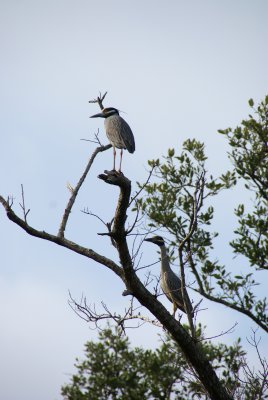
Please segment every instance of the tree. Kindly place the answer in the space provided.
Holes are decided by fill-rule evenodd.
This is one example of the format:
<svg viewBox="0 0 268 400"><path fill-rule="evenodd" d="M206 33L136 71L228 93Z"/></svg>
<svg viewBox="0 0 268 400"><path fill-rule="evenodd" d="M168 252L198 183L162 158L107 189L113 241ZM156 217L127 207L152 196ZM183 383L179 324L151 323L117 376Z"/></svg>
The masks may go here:
<svg viewBox="0 0 268 400"><path fill-rule="evenodd" d="M161 341L161 345L155 350L145 350L141 347L131 348L127 337L120 335L120 328L113 329L109 327L99 332L99 341L96 343L92 341L87 342L85 346L85 360L76 360L77 374L72 376L71 383L62 387L62 394L65 400L80 400L89 399L93 400L122 399L150 399L167 400L171 399L188 400L196 398L206 398L202 385L192 379L193 371L189 369L178 345L168 336ZM221 379L225 386L233 392L241 389L242 383L237 379L239 370L243 366L245 353L238 342L229 347L223 344L213 345L210 340L203 343L203 349L216 370L220 371ZM197 334L201 339L201 330L199 326Z"/></svg>
<svg viewBox="0 0 268 400"><path fill-rule="evenodd" d="M236 240L231 243L235 252L248 257L253 267L263 269L267 268L267 219L267 144L268 140L267 117L268 97L256 110L258 120L250 116L249 120L242 122L242 128L230 129L221 132L228 138L233 150L230 156L234 163L233 171L228 171L216 179L206 171L204 145L195 140L185 141L182 154L176 155L172 148L163 162L156 160L150 162L151 172L148 179L131 199L131 183L129 179L112 171L106 171L98 177L107 184L118 186L120 190L117 206L112 221L106 224L107 231L100 235L109 237L118 254L120 264L95 251L68 240L64 235L69 216L80 189L97 155L111 147L99 145L93 153L82 176L74 188L69 187L71 193L69 201L65 209L57 235L38 230L28 224L27 218L28 212L24 203L24 194L22 190L23 218L18 217L13 208L13 199L0 197L1 202L9 219L17 224L29 234L54 243L91 259L113 271L124 283L126 287L124 294L131 296L130 305L125 315L117 315L106 307L104 314L100 315L84 303L78 304L74 302L77 311L81 313L91 322L97 323L105 319L112 319L123 328L129 319L148 321L164 328L179 346L187 362L193 369L197 379L211 399L225 400L233 398L233 394L226 388L217 375L206 354L203 343L198 339L197 330L191 315L187 315L191 326L194 327L190 332L181 324L180 320L176 320L160 302L157 282L153 285L147 275L143 274L136 261L140 244L132 256L128 246L128 236L135 231L140 212L149 219L149 225L155 229L165 229L170 236L171 257L177 250L182 282L182 290L186 286L185 269L190 270L196 281L190 286L202 296L230 307L246 315L267 332L266 299L257 299L253 291L255 283L252 274L232 276L217 260L211 260L210 253L216 234L212 234L207 228L213 221L213 206L207 202L213 197L235 185L238 178L247 179L246 189L255 191L257 204L256 215L244 214L244 208L239 206L236 212L239 218L239 227ZM156 318L154 320L135 309L134 298ZM127 212L131 208L137 213L132 226L126 228ZM104 95L95 101L103 108ZM143 189L147 195L141 199ZM149 184L150 177L156 180ZM198 304L194 311L198 315Z"/></svg>
<svg viewBox="0 0 268 400"><path fill-rule="evenodd" d="M174 149L170 149L163 161L157 160L150 161L149 165L154 166L156 181L145 186L147 196L139 199L139 206L148 217L152 228L162 229L171 236L170 244L171 254L177 251L182 277L186 266L190 270L196 283L190 287L208 299L225 305L249 317L266 332L268 332L267 298L258 299L254 293L254 288L260 284L255 281L257 270L268 270L268 95L255 110L253 99L248 102L257 116L255 120L251 114L248 120L243 120L241 125L233 130L230 128L218 131L228 139L232 150L229 155L234 169L223 174L218 179L214 179L212 175L208 176L205 163L206 159L204 144L195 140L187 140L183 146L183 152L177 156ZM239 179L245 181L245 188L253 194L253 212L245 213L245 204L239 204L234 212L238 219L238 227L234 232L237 237L229 243L235 254L243 256L244 269L249 265L256 273L232 274L229 269L235 270L220 264L219 260L212 260L210 254L214 240L219 234L208 229L213 220L214 209L208 199L219 194L223 190L229 189L236 185ZM228 215L229 210L224 210L224 214Z"/></svg>

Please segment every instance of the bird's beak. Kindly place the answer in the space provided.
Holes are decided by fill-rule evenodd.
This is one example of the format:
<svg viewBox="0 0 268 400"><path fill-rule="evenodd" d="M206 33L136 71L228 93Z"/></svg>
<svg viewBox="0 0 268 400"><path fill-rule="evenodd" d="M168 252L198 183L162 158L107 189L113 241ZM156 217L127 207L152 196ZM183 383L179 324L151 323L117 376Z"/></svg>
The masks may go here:
<svg viewBox="0 0 268 400"><path fill-rule="evenodd" d="M148 238L144 239L144 241L151 242L153 242L153 238Z"/></svg>
<svg viewBox="0 0 268 400"><path fill-rule="evenodd" d="M100 113L96 114L89 117L92 118L103 117L104 119L104 114L103 113Z"/></svg>

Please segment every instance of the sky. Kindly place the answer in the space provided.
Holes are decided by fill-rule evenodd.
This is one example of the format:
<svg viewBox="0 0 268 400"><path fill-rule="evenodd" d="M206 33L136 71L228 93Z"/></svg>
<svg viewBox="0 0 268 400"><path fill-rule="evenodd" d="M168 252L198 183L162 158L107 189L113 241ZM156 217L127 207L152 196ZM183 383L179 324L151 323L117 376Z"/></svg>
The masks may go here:
<svg viewBox="0 0 268 400"><path fill-rule="evenodd" d="M185 139L194 138L205 142L209 168L216 176L230 167L227 155L228 146L217 130L236 126L249 114L248 100L261 101L268 92L268 54L266 50L268 41L268 3L264 0L221 1L217 0L124 1L58 0L0 0L0 106L1 110L0 127L0 194L14 197L14 210L21 215L21 184L23 184L29 223L38 229L56 234L69 195L67 184L76 185L96 145L79 139L92 139L98 130L101 142L107 144L102 120L88 118L99 111L97 105L87 103L101 92L108 91L104 105L118 108L133 130L137 147L134 154L124 153L123 172L132 182L135 191L137 181L145 181L148 173L147 160L160 157L172 146L179 152ZM83 357L84 342L97 338L97 332L74 313L68 304L69 292L78 300L84 295L89 303L101 311L102 300L110 309L123 312L130 299L120 296L125 287L111 272L91 261L67 250L29 236L6 218L4 210L0 208L0 313L1 317L0 350L0 398L7 400L60 400L60 386L68 382L74 370L75 357ZM97 236L104 229L100 221L80 212L87 208L105 221L112 220L118 192L97 179L98 174L112 167L112 149L98 156L77 199L65 233L68 238L118 261L118 257L106 237ZM206 308L199 320L207 326L208 335L216 335L238 322L238 326L233 333L221 339L230 344L240 335L245 346L254 326L251 321L212 303L205 302ZM232 209L241 199L241 192L234 191L232 196L221 196L215 218L216 228L228 238L234 226ZM159 344L159 329L149 326L129 331L131 344L154 348ZM156 248L143 244L141 263L157 260ZM233 257L225 252L220 240L218 257L231 263ZM162 299L167 308L172 306ZM255 359L251 348L248 353Z"/></svg>

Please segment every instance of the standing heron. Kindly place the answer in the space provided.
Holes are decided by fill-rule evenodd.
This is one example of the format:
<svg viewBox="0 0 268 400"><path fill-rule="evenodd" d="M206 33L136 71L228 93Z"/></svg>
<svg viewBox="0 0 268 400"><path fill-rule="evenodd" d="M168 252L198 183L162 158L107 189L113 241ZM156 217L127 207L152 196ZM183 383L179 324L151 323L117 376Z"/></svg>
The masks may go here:
<svg viewBox="0 0 268 400"><path fill-rule="evenodd" d="M91 118L102 117L100 118L105 118L104 124L105 126L106 134L109 140L113 147L114 157L113 170L115 170L116 148L121 149L120 156L120 161L119 172L121 172L122 157L123 153L123 149L127 149L130 153L134 153L135 149L135 142L133 134L131 129L125 120L119 115L119 111L113 107L103 108L102 112L91 116Z"/></svg>
<svg viewBox="0 0 268 400"><path fill-rule="evenodd" d="M193 310L192 305L187 293L186 289L184 287L184 295L182 298L182 284L180 279L172 270L170 266L169 259L166 248L164 240L161 236L156 236L149 238L145 239L145 241L152 242L160 247L161 259L161 266L160 285L163 291L166 296L173 304L173 315L174 317L178 308L187 314L187 310L185 309L184 300L187 304L187 308L193 317Z"/></svg>

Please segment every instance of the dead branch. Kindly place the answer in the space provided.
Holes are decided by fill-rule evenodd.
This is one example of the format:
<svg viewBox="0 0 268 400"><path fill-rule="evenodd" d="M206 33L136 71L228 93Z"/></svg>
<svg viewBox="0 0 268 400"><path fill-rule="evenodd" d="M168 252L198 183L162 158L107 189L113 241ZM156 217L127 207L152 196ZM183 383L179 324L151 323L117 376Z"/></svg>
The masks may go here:
<svg viewBox="0 0 268 400"><path fill-rule="evenodd" d="M124 281L124 277L123 273L122 268L115 263L111 260L99 254L93 250L79 245L63 237L61 237L48 233L44 231L40 231L32 227L26 222L15 214L8 202L0 194L0 202L3 206L6 212L7 216L11 221L15 223L28 233L29 235L52 242L93 260L105 266L114 272Z"/></svg>
<svg viewBox="0 0 268 400"><path fill-rule="evenodd" d="M236 321L235 324L228 329L216 335L213 335L213 336L200 339L197 341L206 341L210 340L223 336L227 334L235 332L234 331L234 329L238 324Z"/></svg>
<svg viewBox="0 0 268 400"><path fill-rule="evenodd" d="M153 165L150 171L149 170L149 174L146 181L145 182L141 187L131 199L130 204L129 202L129 207L133 202L134 201L138 198L138 197L148 184L150 180L154 170L156 166L157 165Z"/></svg>
<svg viewBox="0 0 268 400"><path fill-rule="evenodd" d="M21 191L22 201L22 205L20 202L19 204L23 211L24 219L25 223L27 223L27 216L30 211L30 210L29 208L26 212L25 198L24 193L24 188L22 183L21 186Z"/></svg>
<svg viewBox="0 0 268 400"><path fill-rule="evenodd" d="M97 144L102 147L104 145L100 142L99 135L99 130L98 128L97 133L94 134L95 140L94 140L87 139L83 138L79 140L84 141L90 142L96 144ZM112 148L112 145L111 146Z"/></svg>
<svg viewBox="0 0 268 400"><path fill-rule="evenodd" d="M128 308L125 308L124 314L115 313L110 311L107 305L102 301L102 305L104 312L97 311L95 305L92 306L87 304L87 300L85 296L82 297L79 303L72 297L69 291L69 298L70 296L69 305L77 315L85 321L95 325L95 328L101 329L101 324L103 320L111 320L117 325L121 327L123 331L130 328L137 328L145 323L149 323L153 325L159 327L163 326L156 320L142 315L139 310L141 308L140 306L134 307L133 302L134 298L130 299L130 304ZM126 323L131 321L137 321L136 326L130 325L126 326Z"/></svg>
<svg viewBox="0 0 268 400"><path fill-rule="evenodd" d="M260 363L260 367L257 371L253 368L251 368L245 357L242 358L239 366L242 370L244 376L239 376L239 370L237 373L238 389L236 394L238 398L244 398L245 392L250 391L252 398L257 400L261 400L267 397L268 389L268 379L267 381L268 373L268 365L267 360L262 357L259 347L260 339L257 339L257 330L252 329L253 335L248 339L248 343L254 348L257 354Z"/></svg>
<svg viewBox="0 0 268 400"><path fill-rule="evenodd" d="M99 152L101 152L105 151L111 147L110 143L109 145L97 147L90 158L84 172L78 182L75 188L72 188L71 192L71 196L68 202L63 215L58 234L59 237L63 238L70 213L79 191L91 167L93 163L95 158Z"/></svg>
<svg viewBox="0 0 268 400"><path fill-rule="evenodd" d="M107 90L104 94L105 95L101 95L101 93L99 93L99 97L98 95L97 99L94 99L87 102L91 103L98 103L99 106L102 111L104 109L103 102L103 101L107 94Z"/></svg>
<svg viewBox="0 0 268 400"><path fill-rule="evenodd" d="M87 215L92 216L99 220L103 225L107 226L107 222L106 224L103 219L96 214L90 211L89 211L88 207L87 209L81 210L81 212Z"/></svg>
<svg viewBox="0 0 268 400"><path fill-rule="evenodd" d="M132 225L127 231L127 235L129 235L133 230L136 226L139 220L139 209L137 205L137 208L136 215L134 221Z"/></svg>

